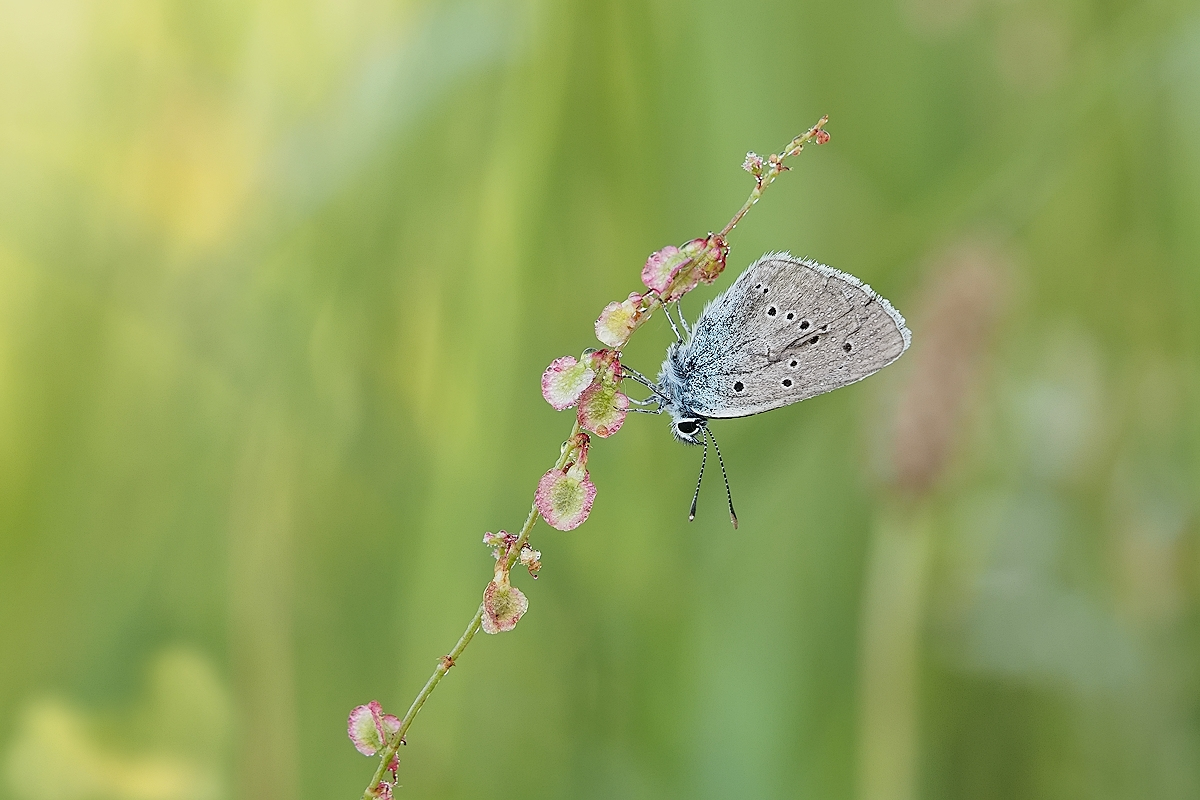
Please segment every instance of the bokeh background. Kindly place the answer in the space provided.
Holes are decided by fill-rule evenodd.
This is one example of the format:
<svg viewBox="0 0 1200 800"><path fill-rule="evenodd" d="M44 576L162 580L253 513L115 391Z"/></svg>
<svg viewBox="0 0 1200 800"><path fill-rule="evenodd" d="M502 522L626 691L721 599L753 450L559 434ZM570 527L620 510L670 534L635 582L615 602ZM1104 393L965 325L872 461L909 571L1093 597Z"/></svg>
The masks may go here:
<svg viewBox="0 0 1200 800"><path fill-rule="evenodd" d="M224 0L0 2L0 799L191 800L359 797L373 768L344 735L349 708L373 698L400 714L469 620L492 569L482 532L518 527L571 422L540 399L538 376L550 359L595 345L591 323L603 305L632 291L649 252L720 228L749 192L744 152L773 153L827 112L832 143L807 149L733 234L729 275L684 300L689 315L759 254L777 248L812 256L870 281L911 319L915 344L897 365L863 383L771 414L717 425L743 527L730 531L718 477L710 473L695 524L685 520L700 453L672 442L663 419L637 416L592 452L598 499L589 523L571 534L536 528L545 566L538 582L517 575L531 610L513 634L478 637L419 717L403 753L400 796L449 798L1195 798L1200 792L1200 7L1192 1L891 0L855 2ZM634 338L627 362L654 373L671 334L660 314Z"/></svg>

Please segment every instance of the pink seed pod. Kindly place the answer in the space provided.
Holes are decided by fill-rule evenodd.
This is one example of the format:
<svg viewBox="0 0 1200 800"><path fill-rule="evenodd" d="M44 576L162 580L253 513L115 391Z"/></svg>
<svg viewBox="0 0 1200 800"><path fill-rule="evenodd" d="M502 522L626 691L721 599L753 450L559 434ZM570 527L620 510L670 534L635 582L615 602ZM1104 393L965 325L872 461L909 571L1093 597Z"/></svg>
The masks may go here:
<svg viewBox="0 0 1200 800"><path fill-rule="evenodd" d="M602 438L606 438L616 433L622 426L626 418L630 404L629 399L615 384L603 383L596 381L585 390L579 401L578 418L580 426Z"/></svg>
<svg viewBox="0 0 1200 800"><path fill-rule="evenodd" d="M587 361L580 362L571 356L564 356L553 361L543 374L541 383L543 396L549 404L557 410L563 410L575 405L583 391L592 383L595 373Z"/></svg>
<svg viewBox="0 0 1200 800"><path fill-rule="evenodd" d="M596 488L582 464L577 463L566 469L550 469L539 482L535 500L539 513L555 529L563 531L573 530L582 524L590 513L596 493Z"/></svg>
<svg viewBox="0 0 1200 800"><path fill-rule="evenodd" d="M484 595L484 614L482 620L482 629L489 634L495 634L512 630L528 609L528 601L525 595L516 587L510 584L507 571L499 574L489 583Z"/></svg>
<svg viewBox="0 0 1200 800"><path fill-rule="evenodd" d="M401 721L393 715L383 713L381 706L378 701L374 701L354 708L348 717L348 735L357 750L364 755L372 756L385 747L389 737L399 731Z"/></svg>
<svg viewBox="0 0 1200 800"><path fill-rule="evenodd" d="M640 306L644 295L632 292L626 301L608 303L595 323L595 332L598 339L606 345L613 348L621 348L626 344L632 333L638 326L646 315Z"/></svg>
<svg viewBox="0 0 1200 800"><path fill-rule="evenodd" d="M643 283L650 289L661 294L666 291L668 287L689 259L689 254L674 246L667 246L650 255L642 271L641 276Z"/></svg>

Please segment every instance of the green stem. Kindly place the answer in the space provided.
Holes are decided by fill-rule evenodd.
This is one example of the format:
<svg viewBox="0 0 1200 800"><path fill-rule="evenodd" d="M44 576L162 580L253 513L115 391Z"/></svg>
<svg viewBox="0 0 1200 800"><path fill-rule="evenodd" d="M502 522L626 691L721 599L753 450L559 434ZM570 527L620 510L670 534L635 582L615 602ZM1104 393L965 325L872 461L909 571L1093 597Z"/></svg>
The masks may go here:
<svg viewBox="0 0 1200 800"><path fill-rule="evenodd" d="M387 767L404 741L404 737L426 700L469 644L482 625L484 606L482 602L452 651L442 659L415 699L401 722L399 730L390 738L386 747L381 751L379 764L363 796L363 800L372 800L376 798L375 790L382 780ZM823 116L815 126L791 142L781 155L770 157L771 168L756 181L755 188L745 203L717 236L720 240L727 236L761 196L764 190L786 169L783 165L784 159L798 154L806 143L814 139L829 119ZM504 571L510 570L519 558L522 547L527 541L539 515L535 501L515 543L504 556ZM563 447L555 467L562 470L575 451L575 446L569 445ZM661 299L653 293L645 311L651 311L655 305L662 305ZM577 418L571 432L571 439L582 430Z"/></svg>
<svg viewBox="0 0 1200 800"><path fill-rule="evenodd" d="M726 237L742 219L749 210L759 199L764 191L785 169L783 165L784 159L798 154L803 148L804 144L815 138L828 121L828 117L824 116L811 128L805 133L795 138L776 160L771 158L772 166L757 183L747 200L721 232L717 235L721 238Z"/></svg>
<svg viewBox="0 0 1200 800"><path fill-rule="evenodd" d="M363 795L363 800L373 800L376 796L374 791L381 781L388 765L395 756L399 748L404 742L404 736L428 697L453 665L457 658L466 648L481 626L484 610L482 602L474 616L455 646L448 655L442 658L434 672L416 697L402 721L399 729L380 755L380 761L369 785Z"/></svg>
<svg viewBox="0 0 1200 800"><path fill-rule="evenodd" d="M405 735L427 699L469 644L481 626L485 606L481 603L467 627L450 653L439 660L438 665L415 699L401 722L400 727L380 754L379 764L363 796L363 800L375 800L374 790L382 780L387 767L403 744ZM522 546L526 541L539 516L535 501L515 543L506 556L506 570L510 570L519 557ZM554 468L562 469L573 453L575 448L569 446L563 448ZM577 418L571 432L571 438L580 432L581 428Z"/></svg>

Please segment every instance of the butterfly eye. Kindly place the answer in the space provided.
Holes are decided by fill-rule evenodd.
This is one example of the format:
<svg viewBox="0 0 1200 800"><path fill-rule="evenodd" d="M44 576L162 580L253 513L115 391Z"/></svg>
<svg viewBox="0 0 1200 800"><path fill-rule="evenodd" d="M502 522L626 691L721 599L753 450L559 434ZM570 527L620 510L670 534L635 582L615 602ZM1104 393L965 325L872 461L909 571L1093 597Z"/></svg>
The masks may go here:
<svg viewBox="0 0 1200 800"><path fill-rule="evenodd" d="M740 381L736 381L733 386L735 392L740 392L744 390L744 384Z"/></svg>
<svg viewBox="0 0 1200 800"><path fill-rule="evenodd" d="M698 424L693 421L682 421L677 424L677 430L684 435L690 435L695 433L698 428Z"/></svg>

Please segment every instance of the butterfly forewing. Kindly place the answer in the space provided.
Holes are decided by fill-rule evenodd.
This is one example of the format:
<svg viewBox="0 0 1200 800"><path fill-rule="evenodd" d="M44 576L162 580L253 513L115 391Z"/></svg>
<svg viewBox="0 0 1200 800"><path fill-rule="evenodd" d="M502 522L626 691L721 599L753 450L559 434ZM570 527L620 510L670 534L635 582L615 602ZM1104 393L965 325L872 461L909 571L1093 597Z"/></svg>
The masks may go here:
<svg viewBox="0 0 1200 800"><path fill-rule="evenodd" d="M700 415L715 418L734 418L777 408L856 382L893 362L908 346L910 335L901 316L882 298L852 276L814 262L771 253L746 270L729 289L706 308L694 327L692 338L679 351L685 404Z"/></svg>

